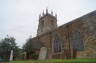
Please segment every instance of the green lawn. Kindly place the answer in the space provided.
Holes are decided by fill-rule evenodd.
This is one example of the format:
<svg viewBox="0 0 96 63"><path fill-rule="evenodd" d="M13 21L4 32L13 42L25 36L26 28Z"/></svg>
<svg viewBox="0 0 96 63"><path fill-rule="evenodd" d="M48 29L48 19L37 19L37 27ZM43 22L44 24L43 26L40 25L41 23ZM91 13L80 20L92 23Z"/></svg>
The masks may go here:
<svg viewBox="0 0 96 63"><path fill-rule="evenodd" d="M76 59L72 60L41 60L43 61L39 60L32 60L20 61L7 62L3 62L6 63L96 63L96 60L94 59Z"/></svg>

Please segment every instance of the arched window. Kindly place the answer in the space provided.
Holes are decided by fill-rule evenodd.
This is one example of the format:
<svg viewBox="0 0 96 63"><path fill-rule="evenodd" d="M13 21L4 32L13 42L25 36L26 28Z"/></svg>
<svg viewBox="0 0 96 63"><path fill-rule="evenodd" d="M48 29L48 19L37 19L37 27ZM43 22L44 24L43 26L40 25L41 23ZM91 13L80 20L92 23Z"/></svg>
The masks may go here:
<svg viewBox="0 0 96 63"><path fill-rule="evenodd" d="M84 50L84 41L83 37L79 31L74 31L76 32L72 33L71 39L73 48L74 48L79 51Z"/></svg>
<svg viewBox="0 0 96 63"><path fill-rule="evenodd" d="M61 46L62 48L61 41L57 35L55 37L54 35L53 47L54 52L56 53L57 52L61 52Z"/></svg>

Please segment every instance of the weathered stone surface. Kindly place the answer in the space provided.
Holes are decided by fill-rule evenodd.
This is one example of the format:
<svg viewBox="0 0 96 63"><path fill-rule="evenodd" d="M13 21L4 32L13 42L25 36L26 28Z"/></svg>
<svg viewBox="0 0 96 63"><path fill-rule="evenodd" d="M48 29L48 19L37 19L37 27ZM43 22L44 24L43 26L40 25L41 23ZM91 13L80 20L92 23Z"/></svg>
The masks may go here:
<svg viewBox="0 0 96 63"><path fill-rule="evenodd" d="M74 54L76 55L76 58L96 58L96 11L94 11L75 20L74 20L55 29L56 29L49 32L48 30L46 30L47 29L48 29L47 26L45 27L46 28L44 32L45 32L44 34L40 34L40 35L38 35L37 37L34 38L38 38L36 40L38 40L41 41L44 44L45 47L47 47L48 50L47 50L48 51L48 57L46 58L51 59L51 58L66 58L67 57L66 54L68 55L69 54L69 56L68 57L71 57L73 55L74 56ZM53 45L54 45L54 38L56 38L56 40L58 39L58 43L61 42L62 45L61 45L61 51L58 52L53 52L54 51L54 48ZM75 54L76 52L73 51L77 51L77 55ZM45 32L45 31L48 31L48 32ZM44 17L42 18L43 19ZM48 23L45 23L48 24ZM57 37L56 34L57 34ZM59 47L57 48L58 49ZM48 17L47 17L48 18ZM48 21L48 20L47 20ZM40 30L39 31L40 31ZM39 33L39 32L38 32ZM41 32L40 32L41 33ZM59 38L58 37L59 37ZM37 44L38 44L38 43ZM66 53L66 54L65 53Z"/></svg>
<svg viewBox="0 0 96 63"><path fill-rule="evenodd" d="M42 47L40 50L39 56L38 60L45 60L47 57L47 48L46 47Z"/></svg>
<svg viewBox="0 0 96 63"><path fill-rule="evenodd" d="M37 35L41 35L48 32L53 30L57 28L57 17L52 15L53 14L47 13L45 14L41 17L39 19L39 25L38 26Z"/></svg>

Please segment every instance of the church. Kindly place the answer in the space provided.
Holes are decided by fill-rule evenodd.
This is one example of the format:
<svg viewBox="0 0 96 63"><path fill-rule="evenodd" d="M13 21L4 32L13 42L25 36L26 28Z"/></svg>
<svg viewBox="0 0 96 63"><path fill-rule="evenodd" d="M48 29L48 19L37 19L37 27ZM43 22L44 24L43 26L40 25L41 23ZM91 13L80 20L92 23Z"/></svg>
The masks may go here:
<svg viewBox="0 0 96 63"><path fill-rule="evenodd" d="M38 23L39 21L37 32L37 36L31 39L32 43L36 53L37 54L39 55L40 54L40 50L43 46L44 47L47 49L46 57L44 58L49 59L64 59L79 58L96 58L96 10L85 15L69 22L63 25L58 27L57 20L57 14L53 15L53 12L49 13L47 9L46 8L46 13L41 13L43 14L39 16L39 20Z"/></svg>

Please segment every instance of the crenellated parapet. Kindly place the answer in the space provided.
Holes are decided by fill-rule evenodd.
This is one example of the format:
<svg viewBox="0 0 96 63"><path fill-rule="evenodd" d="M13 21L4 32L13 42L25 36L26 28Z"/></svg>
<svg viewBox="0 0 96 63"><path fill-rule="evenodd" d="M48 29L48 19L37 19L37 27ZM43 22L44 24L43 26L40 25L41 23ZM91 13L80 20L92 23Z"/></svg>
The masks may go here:
<svg viewBox="0 0 96 63"><path fill-rule="evenodd" d="M46 11L43 11L42 14L39 15L39 19L40 19L46 16L49 16L54 18L57 19L57 14L55 13L52 12L54 11L49 12L47 8Z"/></svg>

